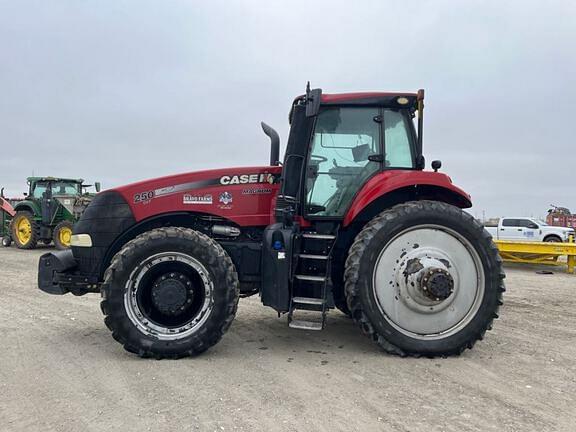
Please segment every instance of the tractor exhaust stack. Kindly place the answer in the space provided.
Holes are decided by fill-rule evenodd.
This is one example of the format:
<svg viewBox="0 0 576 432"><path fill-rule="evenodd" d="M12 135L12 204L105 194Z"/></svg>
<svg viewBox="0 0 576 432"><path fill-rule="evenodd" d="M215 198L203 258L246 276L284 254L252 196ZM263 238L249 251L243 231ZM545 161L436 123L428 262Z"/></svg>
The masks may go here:
<svg viewBox="0 0 576 432"><path fill-rule="evenodd" d="M270 163L271 166L278 166L279 164L280 141L278 133L270 126L263 122L261 122L261 126L265 134L269 137L271 142Z"/></svg>

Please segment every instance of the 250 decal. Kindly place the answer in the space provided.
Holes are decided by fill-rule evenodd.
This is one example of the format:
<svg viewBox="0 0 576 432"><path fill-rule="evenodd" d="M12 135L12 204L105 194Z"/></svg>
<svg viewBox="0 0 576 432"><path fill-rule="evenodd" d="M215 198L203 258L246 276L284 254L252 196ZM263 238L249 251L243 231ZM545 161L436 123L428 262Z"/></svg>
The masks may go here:
<svg viewBox="0 0 576 432"><path fill-rule="evenodd" d="M145 202L147 202L154 198L155 194L154 191L148 191L146 192L136 193L134 196L134 203Z"/></svg>

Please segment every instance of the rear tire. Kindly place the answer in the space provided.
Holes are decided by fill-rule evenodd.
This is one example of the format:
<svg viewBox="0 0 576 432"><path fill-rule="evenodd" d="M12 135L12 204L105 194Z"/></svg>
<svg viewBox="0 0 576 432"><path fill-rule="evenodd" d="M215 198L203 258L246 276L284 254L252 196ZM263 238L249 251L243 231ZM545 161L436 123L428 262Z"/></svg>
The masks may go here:
<svg viewBox="0 0 576 432"><path fill-rule="evenodd" d="M55 228L53 232L53 241L56 249L61 250L70 249L70 244L73 226L73 222L66 220L60 222ZM50 243L49 239L47 244Z"/></svg>
<svg viewBox="0 0 576 432"><path fill-rule="evenodd" d="M178 358L200 354L218 342L231 325L237 309L239 294L239 285L237 273L231 259L222 247L209 237L192 229L168 227L155 229L140 235L125 245L115 256L106 272L102 290L101 308L105 316L105 322L114 337L126 350L142 357L165 358Z"/></svg>
<svg viewBox="0 0 576 432"><path fill-rule="evenodd" d="M10 225L11 237L19 249L34 249L37 244L39 235L37 223L34 221L34 217L32 213L27 211L18 211L12 220Z"/></svg>
<svg viewBox="0 0 576 432"><path fill-rule="evenodd" d="M350 318L351 316L351 312L348 306L347 302L345 298L336 298L335 296L334 301L335 307L348 317Z"/></svg>
<svg viewBox="0 0 576 432"><path fill-rule="evenodd" d="M355 321L367 335L386 351L392 354L430 357L456 355L473 346L490 328L499 308L504 287L501 260L488 232L471 216L458 208L441 202L417 201L398 205L382 213L369 222L357 236L349 252L345 270L345 287L348 305Z"/></svg>

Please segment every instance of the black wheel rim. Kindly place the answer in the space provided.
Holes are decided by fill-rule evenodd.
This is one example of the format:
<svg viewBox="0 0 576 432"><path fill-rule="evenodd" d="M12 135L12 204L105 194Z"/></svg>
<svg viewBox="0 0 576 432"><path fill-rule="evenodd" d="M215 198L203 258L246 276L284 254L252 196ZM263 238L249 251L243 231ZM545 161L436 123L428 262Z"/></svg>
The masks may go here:
<svg viewBox="0 0 576 432"><path fill-rule="evenodd" d="M129 318L143 333L167 340L179 339L187 336L195 331L207 318L212 308L212 302L213 282L205 266L196 259L186 254L178 252L166 252L151 256L144 260L140 264L131 274L127 282L124 300L125 308Z"/></svg>

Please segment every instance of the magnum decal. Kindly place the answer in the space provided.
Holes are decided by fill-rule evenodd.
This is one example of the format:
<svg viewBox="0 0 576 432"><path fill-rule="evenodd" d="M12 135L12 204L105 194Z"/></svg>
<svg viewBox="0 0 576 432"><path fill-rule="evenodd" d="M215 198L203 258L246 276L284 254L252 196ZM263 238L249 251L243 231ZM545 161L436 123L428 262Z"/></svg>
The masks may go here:
<svg viewBox="0 0 576 432"><path fill-rule="evenodd" d="M273 189L269 188L254 188L250 189L248 188L242 190L242 194L245 195L252 195L267 194L271 194Z"/></svg>

